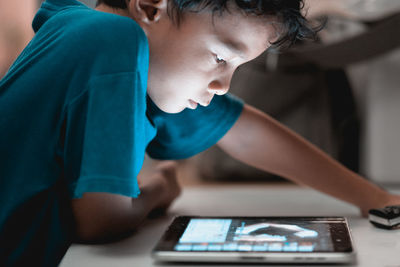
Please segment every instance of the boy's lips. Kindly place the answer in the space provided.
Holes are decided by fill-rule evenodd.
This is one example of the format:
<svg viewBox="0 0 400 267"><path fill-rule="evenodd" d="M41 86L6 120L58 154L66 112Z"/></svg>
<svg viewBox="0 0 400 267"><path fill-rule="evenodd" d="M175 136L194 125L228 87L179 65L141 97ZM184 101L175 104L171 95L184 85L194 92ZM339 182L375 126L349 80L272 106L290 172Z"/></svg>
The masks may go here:
<svg viewBox="0 0 400 267"><path fill-rule="evenodd" d="M196 109L198 105L198 103L190 99L189 99L188 103L189 101L189 108L192 109Z"/></svg>
<svg viewBox="0 0 400 267"><path fill-rule="evenodd" d="M204 101L198 101L198 102L200 105L205 107L209 105L211 102L213 98L213 96L210 96L212 97Z"/></svg>
<svg viewBox="0 0 400 267"><path fill-rule="evenodd" d="M193 109L197 108L198 104L200 104L200 105L205 107L209 105L213 97L212 96L209 100L203 101L195 101L191 99L188 100L189 104L189 108Z"/></svg>

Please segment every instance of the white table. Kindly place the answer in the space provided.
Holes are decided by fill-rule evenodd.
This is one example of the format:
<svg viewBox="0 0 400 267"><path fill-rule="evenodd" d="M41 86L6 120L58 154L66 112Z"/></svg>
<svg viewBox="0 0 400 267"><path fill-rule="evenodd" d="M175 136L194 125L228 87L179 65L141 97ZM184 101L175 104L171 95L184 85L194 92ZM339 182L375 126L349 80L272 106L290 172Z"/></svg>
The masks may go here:
<svg viewBox="0 0 400 267"><path fill-rule="evenodd" d="M152 260L150 256L151 251L172 219L174 215L200 215L221 216L226 215L247 216L344 216L348 218L354 240L357 253L357 263L347 266L376 267L400 267L400 230L388 231L375 228L365 219L360 217L358 209L345 203L312 190L295 186L242 185L233 185L219 186L206 186L185 188L181 197L174 203L168 215L162 218L150 219L130 237L119 242L102 245L85 245L75 244L70 247L60 266L64 267L91 266L102 267L135 266L142 267L163 265ZM194 264L179 264L178 266L194 266ZM210 264L205 266L218 266L218 264ZM394 192L400 193L400 189Z"/></svg>

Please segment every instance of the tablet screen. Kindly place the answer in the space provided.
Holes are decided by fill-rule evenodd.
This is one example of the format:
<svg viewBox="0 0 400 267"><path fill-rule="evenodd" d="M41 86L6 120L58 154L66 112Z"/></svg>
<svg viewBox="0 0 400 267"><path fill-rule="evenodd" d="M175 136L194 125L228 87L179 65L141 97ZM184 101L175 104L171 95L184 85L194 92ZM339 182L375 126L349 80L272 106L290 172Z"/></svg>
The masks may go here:
<svg viewBox="0 0 400 267"><path fill-rule="evenodd" d="M334 245L332 239L332 221L325 223L320 220L301 220L297 221L280 219L224 218L190 218L187 223L185 228L173 248L174 251L231 251L290 252L334 252Z"/></svg>
<svg viewBox="0 0 400 267"><path fill-rule="evenodd" d="M314 262L327 263L344 263L352 262L355 258L355 253L352 247L351 237L346 219L342 217L212 217L190 216L180 216L175 218L151 254L155 259L163 261L218 262L255 262L304 263Z"/></svg>

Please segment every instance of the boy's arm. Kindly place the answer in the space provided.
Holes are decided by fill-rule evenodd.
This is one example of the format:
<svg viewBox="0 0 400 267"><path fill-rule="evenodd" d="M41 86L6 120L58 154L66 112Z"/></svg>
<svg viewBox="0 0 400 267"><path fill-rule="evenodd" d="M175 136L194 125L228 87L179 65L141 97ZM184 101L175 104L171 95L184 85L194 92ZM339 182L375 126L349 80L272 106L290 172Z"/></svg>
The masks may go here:
<svg viewBox="0 0 400 267"><path fill-rule="evenodd" d="M72 207L75 219L75 225L78 242L103 242L112 240L130 233L145 219L150 212L156 209L166 209L179 194L181 190L177 182L176 175L176 167L174 163L170 162L162 162L155 171L139 182L141 193L138 198L132 198L115 194L101 193L85 193L81 199L72 199Z"/></svg>
<svg viewBox="0 0 400 267"><path fill-rule="evenodd" d="M262 112L246 104L239 119L228 133L219 141L218 145L231 156L251 166L285 177L297 183L306 185L340 199L358 206L365 217L370 208L379 208L387 205L400 204L400 196L392 195L346 168L316 147L270 117Z"/></svg>

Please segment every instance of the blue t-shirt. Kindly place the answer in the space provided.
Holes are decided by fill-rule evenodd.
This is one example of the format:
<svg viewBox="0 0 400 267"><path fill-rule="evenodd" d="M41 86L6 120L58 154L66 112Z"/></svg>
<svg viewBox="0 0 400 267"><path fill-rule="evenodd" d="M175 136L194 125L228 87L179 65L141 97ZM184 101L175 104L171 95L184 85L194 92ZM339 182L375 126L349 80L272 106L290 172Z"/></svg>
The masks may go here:
<svg viewBox="0 0 400 267"><path fill-rule="evenodd" d="M0 84L0 266L20 265L51 266L58 264L74 237L73 218L70 203L72 198L80 198L84 192L104 192L135 197L140 193L136 178L141 168L146 150L151 157L162 159L179 159L189 157L206 149L214 144L229 130L240 115L243 105L240 101L229 95L215 97L209 106L174 114L167 114L158 109L146 94L149 59L149 51L147 39L143 31L132 19L93 10L74 0L46 0L36 15L33 24L36 35L14 63Z"/></svg>

